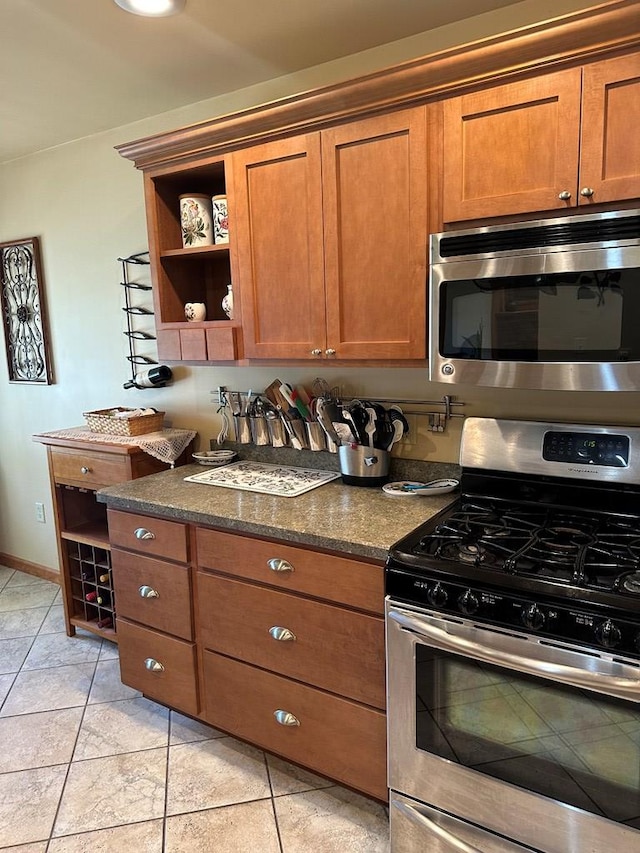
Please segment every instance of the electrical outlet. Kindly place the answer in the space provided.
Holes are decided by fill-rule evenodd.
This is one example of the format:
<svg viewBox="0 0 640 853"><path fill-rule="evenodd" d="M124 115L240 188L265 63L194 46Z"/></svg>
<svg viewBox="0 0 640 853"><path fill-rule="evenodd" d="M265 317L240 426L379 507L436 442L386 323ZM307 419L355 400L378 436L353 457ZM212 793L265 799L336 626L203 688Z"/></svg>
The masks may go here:
<svg viewBox="0 0 640 853"><path fill-rule="evenodd" d="M42 523L46 523L44 503L40 502L35 502L35 517L38 522Z"/></svg>

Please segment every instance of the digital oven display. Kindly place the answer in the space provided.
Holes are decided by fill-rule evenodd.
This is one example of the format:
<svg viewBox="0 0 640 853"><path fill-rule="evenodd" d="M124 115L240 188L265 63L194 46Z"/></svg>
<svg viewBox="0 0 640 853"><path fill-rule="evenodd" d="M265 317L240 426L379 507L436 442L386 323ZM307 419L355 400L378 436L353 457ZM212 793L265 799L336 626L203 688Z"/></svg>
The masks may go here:
<svg viewBox="0 0 640 853"><path fill-rule="evenodd" d="M627 467L629 462L629 436L612 434L599 434L579 432L558 432L550 431L545 434L543 444L543 456L544 460L577 464L586 464L600 466Z"/></svg>

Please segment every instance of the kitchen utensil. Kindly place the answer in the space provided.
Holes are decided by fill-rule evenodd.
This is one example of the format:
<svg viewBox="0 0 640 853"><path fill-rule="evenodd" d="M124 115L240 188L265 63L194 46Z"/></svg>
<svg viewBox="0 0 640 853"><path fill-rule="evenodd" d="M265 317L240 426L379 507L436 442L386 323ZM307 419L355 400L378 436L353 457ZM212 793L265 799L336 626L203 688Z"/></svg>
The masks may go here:
<svg viewBox="0 0 640 853"><path fill-rule="evenodd" d="M407 496L416 495L431 496L449 493L455 490L459 485L459 481L455 479L440 479L425 483L410 481L401 481L385 484L382 491L392 496Z"/></svg>
<svg viewBox="0 0 640 853"><path fill-rule="evenodd" d="M341 444L359 444L350 426L346 423L338 421L333 421L332 424L334 430L338 437L338 442Z"/></svg>
<svg viewBox="0 0 640 853"><path fill-rule="evenodd" d="M393 422L393 434L391 440L386 448L388 452L391 452L393 445L403 437L404 432L404 428L402 422L398 420Z"/></svg>
<svg viewBox="0 0 640 853"><path fill-rule="evenodd" d="M279 390L282 395L283 395L289 406L294 407L306 421L312 420L308 408L299 396L298 392L285 383L281 383Z"/></svg>
<svg viewBox="0 0 640 853"><path fill-rule="evenodd" d="M287 417L280 406L279 407L280 417L285 430L288 435L292 445L295 449L299 450L303 449L303 444L293 428L291 420Z"/></svg>
<svg viewBox="0 0 640 853"><path fill-rule="evenodd" d="M365 410L368 416L368 420L365 427L365 431L369 439L369 447L374 448L374 437L377 427L376 423L377 419L376 411L371 407L366 407Z"/></svg>
<svg viewBox="0 0 640 853"><path fill-rule="evenodd" d="M354 437L355 442L359 444L363 443L362 435L351 411L348 408L344 407L342 409L342 415L344 419L350 426L351 431Z"/></svg>

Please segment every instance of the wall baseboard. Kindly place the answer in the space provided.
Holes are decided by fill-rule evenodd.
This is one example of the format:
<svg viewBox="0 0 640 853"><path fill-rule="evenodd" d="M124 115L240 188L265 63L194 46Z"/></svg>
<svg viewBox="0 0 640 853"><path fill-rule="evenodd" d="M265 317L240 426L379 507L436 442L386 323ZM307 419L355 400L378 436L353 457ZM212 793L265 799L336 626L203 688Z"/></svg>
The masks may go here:
<svg viewBox="0 0 640 853"><path fill-rule="evenodd" d="M0 565L15 569L23 572L55 583L60 585L60 574L52 569L0 552Z"/></svg>

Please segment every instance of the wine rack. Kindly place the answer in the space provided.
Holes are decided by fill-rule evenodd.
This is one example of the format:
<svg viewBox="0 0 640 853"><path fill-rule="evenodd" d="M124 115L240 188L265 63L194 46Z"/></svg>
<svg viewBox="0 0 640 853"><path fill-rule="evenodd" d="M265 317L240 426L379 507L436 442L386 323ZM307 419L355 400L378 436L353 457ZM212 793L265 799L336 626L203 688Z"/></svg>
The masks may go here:
<svg viewBox="0 0 640 853"><path fill-rule="evenodd" d="M110 552L104 548L70 540L67 544L67 551L75 618L93 624L102 631L114 630L115 622L115 603L112 582Z"/></svg>

